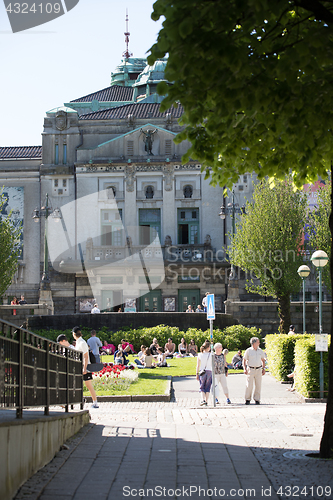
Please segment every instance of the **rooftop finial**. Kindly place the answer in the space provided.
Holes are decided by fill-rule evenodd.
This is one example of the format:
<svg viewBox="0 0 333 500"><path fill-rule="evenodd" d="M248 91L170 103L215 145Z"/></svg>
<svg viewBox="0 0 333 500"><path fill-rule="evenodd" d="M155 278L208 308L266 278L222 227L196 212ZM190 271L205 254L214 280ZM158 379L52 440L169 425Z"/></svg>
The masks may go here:
<svg viewBox="0 0 333 500"><path fill-rule="evenodd" d="M130 32L129 33L128 26L128 20L129 22L128 13L128 9L126 9L126 32L123 34L125 35L126 51L122 54L125 59L127 59L133 55L133 53L130 53L128 49Z"/></svg>

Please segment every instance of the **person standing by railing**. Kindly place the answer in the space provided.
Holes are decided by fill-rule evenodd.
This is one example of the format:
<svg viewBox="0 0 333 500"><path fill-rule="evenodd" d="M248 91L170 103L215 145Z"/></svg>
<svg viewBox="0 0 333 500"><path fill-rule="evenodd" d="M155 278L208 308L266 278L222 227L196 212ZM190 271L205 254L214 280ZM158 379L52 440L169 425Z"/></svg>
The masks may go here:
<svg viewBox="0 0 333 500"><path fill-rule="evenodd" d="M87 366L89 362L89 349L87 344L83 338L80 328L81 327L75 326L72 331L73 336L76 342L75 349L83 353L83 379L87 388L91 395L93 403L91 408L99 408L97 401L97 397L92 382L93 377L91 373L87 371Z"/></svg>

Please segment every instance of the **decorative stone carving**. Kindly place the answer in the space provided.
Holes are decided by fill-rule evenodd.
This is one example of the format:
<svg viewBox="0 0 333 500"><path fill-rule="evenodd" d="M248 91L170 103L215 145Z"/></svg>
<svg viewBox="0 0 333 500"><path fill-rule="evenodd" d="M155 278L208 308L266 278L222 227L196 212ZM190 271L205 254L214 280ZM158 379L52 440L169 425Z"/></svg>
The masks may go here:
<svg viewBox="0 0 333 500"><path fill-rule="evenodd" d="M134 190L135 171L135 167L131 165L127 165L125 170L125 174L126 188L127 192L133 192Z"/></svg>
<svg viewBox="0 0 333 500"><path fill-rule="evenodd" d="M172 246L172 240L170 236L171 235L167 235L165 238L164 246L165 244L166 248L168 246Z"/></svg>
<svg viewBox="0 0 333 500"><path fill-rule="evenodd" d="M166 191L172 191L173 187L173 179L174 167L171 165L166 165L163 167L164 179L164 187Z"/></svg>
<svg viewBox="0 0 333 500"><path fill-rule="evenodd" d="M56 115L55 122L56 128L61 131L65 130L67 127L67 113L64 111L58 111Z"/></svg>

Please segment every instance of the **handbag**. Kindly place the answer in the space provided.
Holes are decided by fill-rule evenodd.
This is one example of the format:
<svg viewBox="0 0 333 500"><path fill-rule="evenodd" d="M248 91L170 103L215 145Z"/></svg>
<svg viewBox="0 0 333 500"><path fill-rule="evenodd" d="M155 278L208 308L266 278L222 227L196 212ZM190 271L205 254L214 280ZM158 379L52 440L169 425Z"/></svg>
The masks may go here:
<svg viewBox="0 0 333 500"><path fill-rule="evenodd" d="M96 359L95 356L91 350L89 350L89 358L90 364L94 364L96 363Z"/></svg>

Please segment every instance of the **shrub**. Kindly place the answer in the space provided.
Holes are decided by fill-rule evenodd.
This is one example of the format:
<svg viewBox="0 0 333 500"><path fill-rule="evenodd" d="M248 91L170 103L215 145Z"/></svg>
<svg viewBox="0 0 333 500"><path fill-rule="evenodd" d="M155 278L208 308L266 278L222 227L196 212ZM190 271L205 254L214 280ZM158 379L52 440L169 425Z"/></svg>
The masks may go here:
<svg viewBox="0 0 333 500"><path fill-rule="evenodd" d="M293 370L295 365L294 354L295 343L300 338L304 338L304 335L272 334L274 335L266 335L265 339L266 351L270 373L279 381L287 381L288 379L287 375Z"/></svg>
<svg viewBox="0 0 333 500"><path fill-rule="evenodd" d="M193 338L199 350L204 341L210 338L210 329L204 330L193 328L189 328L185 333L176 327L172 327L164 325L161 325L149 328L144 327L136 329L128 328L128 327L113 333L104 327L96 331L98 337L103 342L104 340L117 346L123 339L133 345L136 351L140 350L141 345L150 346L154 337L156 337L159 344L163 346L167 343L168 338L171 337L176 345L176 350L183 336L188 344ZM250 338L254 336L261 338L261 330L257 330L255 327L249 328L242 325L234 325L223 330L217 329L213 330L213 337L214 343L221 342L224 348L228 348L229 350L246 349L250 344ZM63 330L39 330L34 332L37 334L55 341L59 334L65 334L71 343L72 337L72 329ZM83 337L86 341L90 336L91 328L81 327Z"/></svg>
<svg viewBox="0 0 333 500"><path fill-rule="evenodd" d="M305 337L299 338L299 335L295 347L295 387L296 391L306 397L313 397L311 398L319 397L319 374L320 352L315 352L315 335L310 335ZM328 353L323 351L324 373L324 391L328 391Z"/></svg>

